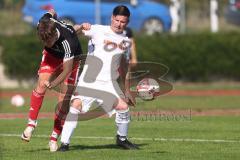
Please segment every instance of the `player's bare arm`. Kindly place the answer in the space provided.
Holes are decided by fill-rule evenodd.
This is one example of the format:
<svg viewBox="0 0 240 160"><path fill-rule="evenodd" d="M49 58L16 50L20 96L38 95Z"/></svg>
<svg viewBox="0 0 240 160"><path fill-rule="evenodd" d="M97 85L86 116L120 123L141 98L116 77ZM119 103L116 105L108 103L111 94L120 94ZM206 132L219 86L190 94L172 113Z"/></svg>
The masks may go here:
<svg viewBox="0 0 240 160"><path fill-rule="evenodd" d="M63 63L63 70L59 76L55 79L53 80L55 81L49 82L45 82L45 85L50 89L55 87L65 80L65 79L70 72L72 71L73 63L74 59L73 58L69 60L68 60Z"/></svg>
<svg viewBox="0 0 240 160"><path fill-rule="evenodd" d="M125 56L123 56L121 61L121 65L119 66L123 66L119 69L121 69L121 78L124 83L125 96L126 100L125 101L129 104L135 106L136 102L135 98L132 95L130 89L131 85L130 87L130 78L131 80L130 72L130 68L128 64L126 62Z"/></svg>
<svg viewBox="0 0 240 160"><path fill-rule="evenodd" d="M137 64L137 57L136 48L136 44L134 38L131 38L131 63L135 64L136 62Z"/></svg>
<svg viewBox="0 0 240 160"><path fill-rule="evenodd" d="M82 34L84 29L85 31L86 29L86 31L91 29L91 24L89 23L84 23L80 24L77 24L73 26L73 27L77 33L78 34Z"/></svg>

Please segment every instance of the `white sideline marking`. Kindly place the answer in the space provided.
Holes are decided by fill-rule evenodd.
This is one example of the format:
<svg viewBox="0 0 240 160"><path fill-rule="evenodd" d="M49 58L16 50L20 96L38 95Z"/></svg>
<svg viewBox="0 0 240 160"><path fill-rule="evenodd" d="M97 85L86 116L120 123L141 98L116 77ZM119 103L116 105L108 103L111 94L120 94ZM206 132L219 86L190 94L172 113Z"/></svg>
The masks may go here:
<svg viewBox="0 0 240 160"><path fill-rule="evenodd" d="M187 139L175 138L135 138L133 137L129 139L143 141L165 141L182 142L206 142L223 143L240 143L240 141L238 140L227 140L215 139L217 140L211 139L191 139L185 138ZM99 139L112 140L116 138L112 137L106 137L88 136L74 136L71 138L76 139ZM21 137L21 135L17 134L0 134L0 137ZM49 138L49 135L34 135L34 137L41 138Z"/></svg>

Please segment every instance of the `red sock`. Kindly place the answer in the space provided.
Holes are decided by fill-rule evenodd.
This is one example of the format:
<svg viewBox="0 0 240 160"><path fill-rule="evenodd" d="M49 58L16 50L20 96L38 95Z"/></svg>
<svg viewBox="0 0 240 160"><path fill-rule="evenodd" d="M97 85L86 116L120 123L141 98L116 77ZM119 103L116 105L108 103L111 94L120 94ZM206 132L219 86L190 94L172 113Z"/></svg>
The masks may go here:
<svg viewBox="0 0 240 160"><path fill-rule="evenodd" d="M45 93L39 93L34 90L32 92L30 104L29 117L29 119L33 120L37 120L38 114L42 105L43 100Z"/></svg>
<svg viewBox="0 0 240 160"><path fill-rule="evenodd" d="M50 139L51 140L57 141L57 139L61 133L63 128L64 123L66 118L67 113L61 112L61 110L60 110L55 113L54 122L54 128L51 136Z"/></svg>

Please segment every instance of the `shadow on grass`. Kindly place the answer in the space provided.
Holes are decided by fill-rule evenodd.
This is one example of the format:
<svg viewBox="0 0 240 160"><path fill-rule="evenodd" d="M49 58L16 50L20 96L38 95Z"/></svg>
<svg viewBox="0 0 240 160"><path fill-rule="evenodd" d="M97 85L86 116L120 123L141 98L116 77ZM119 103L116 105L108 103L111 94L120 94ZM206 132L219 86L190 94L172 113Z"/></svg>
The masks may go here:
<svg viewBox="0 0 240 160"><path fill-rule="evenodd" d="M118 149L125 150L115 144L106 144L104 145L94 145L90 146L86 145L70 145L69 151L83 150L87 150L102 149ZM48 151L50 150L46 147L47 148L42 148L34 149L32 148L28 150L25 150L25 152L33 153L34 152ZM140 151L142 149L140 148L149 144L136 144L139 148Z"/></svg>
<svg viewBox="0 0 240 160"><path fill-rule="evenodd" d="M155 154L159 154L170 153L166 151L154 151L156 152L151 152L151 153Z"/></svg>
<svg viewBox="0 0 240 160"><path fill-rule="evenodd" d="M76 145L70 146L70 149L68 150L81 150L96 149L123 149L115 144L107 144L105 145L98 145L92 146L80 145ZM141 147L149 144L136 144L140 149L141 151Z"/></svg>

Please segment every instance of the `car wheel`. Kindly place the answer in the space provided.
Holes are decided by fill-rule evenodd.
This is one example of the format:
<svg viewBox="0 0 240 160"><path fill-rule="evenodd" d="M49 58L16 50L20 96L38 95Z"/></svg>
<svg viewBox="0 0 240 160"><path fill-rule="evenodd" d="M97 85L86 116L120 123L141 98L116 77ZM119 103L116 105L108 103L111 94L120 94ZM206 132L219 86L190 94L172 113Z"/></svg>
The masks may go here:
<svg viewBox="0 0 240 160"><path fill-rule="evenodd" d="M156 18L150 18L146 20L143 25L142 30L148 35L153 35L155 33L162 33L164 31L162 22L160 22L162 21Z"/></svg>
<svg viewBox="0 0 240 160"><path fill-rule="evenodd" d="M67 24L69 24L73 26L75 23L71 18L64 17L59 19Z"/></svg>

